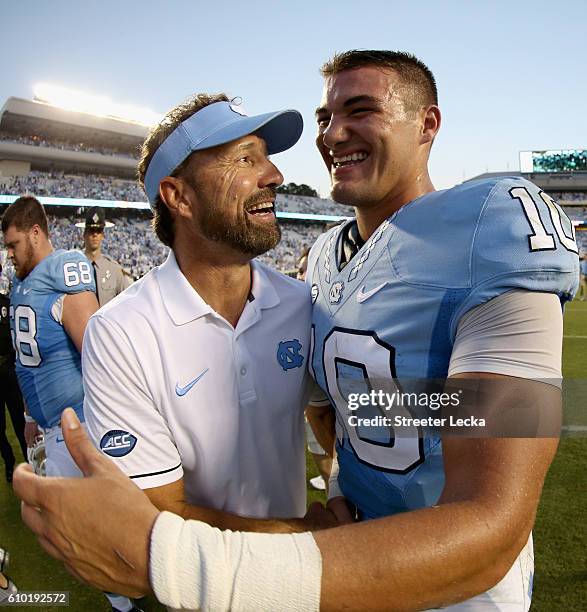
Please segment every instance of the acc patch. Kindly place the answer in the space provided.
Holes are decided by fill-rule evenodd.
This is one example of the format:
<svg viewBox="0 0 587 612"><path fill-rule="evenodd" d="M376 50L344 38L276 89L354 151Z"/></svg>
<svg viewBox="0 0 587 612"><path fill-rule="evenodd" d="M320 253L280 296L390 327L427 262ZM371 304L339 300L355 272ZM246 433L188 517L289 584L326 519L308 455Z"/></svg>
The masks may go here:
<svg viewBox="0 0 587 612"><path fill-rule="evenodd" d="M329 299L330 297L330 303L334 304L338 304L341 300L344 288L344 283L340 281L336 281L332 286L330 290Z"/></svg>
<svg viewBox="0 0 587 612"><path fill-rule="evenodd" d="M128 432L123 430L111 430L103 436L100 442L100 449L106 454L112 457L121 457L130 453L134 448L137 442L137 438Z"/></svg>
<svg viewBox="0 0 587 612"><path fill-rule="evenodd" d="M304 360L304 356L300 354L302 347L301 343L296 338L291 340L280 342L277 349L277 361L284 371L294 368L298 368L302 366Z"/></svg>
<svg viewBox="0 0 587 612"><path fill-rule="evenodd" d="M311 287L311 295L312 303L313 305L316 301L318 297L319 293L319 289L317 284L313 284Z"/></svg>

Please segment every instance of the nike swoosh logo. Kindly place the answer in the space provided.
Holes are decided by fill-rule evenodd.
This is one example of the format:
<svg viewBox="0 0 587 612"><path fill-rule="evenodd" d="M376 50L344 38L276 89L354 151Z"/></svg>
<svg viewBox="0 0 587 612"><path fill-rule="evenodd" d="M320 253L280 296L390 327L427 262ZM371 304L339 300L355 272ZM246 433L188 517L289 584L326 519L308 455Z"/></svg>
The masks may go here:
<svg viewBox="0 0 587 612"><path fill-rule="evenodd" d="M361 303L365 301L371 297L383 288L388 282L383 282L382 284L370 290L371 291L364 292L365 286L362 287L357 294L357 303Z"/></svg>
<svg viewBox="0 0 587 612"><path fill-rule="evenodd" d="M186 385L182 387L176 382L175 391L177 396L181 397L187 394L202 377L208 372L209 368L206 368L203 372Z"/></svg>
<svg viewBox="0 0 587 612"><path fill-rule="evenodd" d="M33 288L29 288L27 289L23 289L23 294L25 295L29 293L32 289Z"/></svg>
<svg viewBox="0 0 587 612"><path fill-rule="evenodd" d="M62 438L57 437L56 439L56 443L59 443L64 442L64 439Z"/></svg>

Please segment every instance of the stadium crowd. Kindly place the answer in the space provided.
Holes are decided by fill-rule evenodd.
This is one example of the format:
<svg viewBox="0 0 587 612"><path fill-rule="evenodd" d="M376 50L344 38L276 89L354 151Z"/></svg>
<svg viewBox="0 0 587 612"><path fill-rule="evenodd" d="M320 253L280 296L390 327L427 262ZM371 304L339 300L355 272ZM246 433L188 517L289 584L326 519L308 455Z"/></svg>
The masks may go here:
<svg viewBox="0 0 587 612"><path fill-rule="evenodd" d="M48 140L36 135L26 135L16 134L4 131L0 131L0 141L34 146L54 148L65 150L80 152L98 153L103 155L120 156L136 159L138 156L138 149L136 152L122 149L92 145L83 142L61 139L54 139Z"/></svg>
<svg viewBox="0 0 587 612"><path fill-rule="evenodd" d="M159 241L152 230L148 219L135 216L129 212L127 216L112 218L107 213L107 218L114 222L115 226L106 230L102 250L119 263L135 280L143 276L153 267L162 263L170 250ZM281 222L282 238L277 247L259 258L264 263L283 272L290 272L296 267L298 256L305 246L311 246L316 239L324 230L324 225L295 222ZM55 248L83 250L83 231L74 224L84 217L80 211L77 215L62 215L48 214L52 244ZM6 260L6 251L1 251L0 263L5 267L0 277L0 292L6 293L13 270L11 263Z"/></svg>
<svg viewBox="0 0 587 612"><path fill-rule="evenodd" d="M553 198L559 202L568 202L583 201L587 201L587 192L559 192L549 191L549 193Z"/></svg>
<svg viewBox="0 0 587 612"><path fill-rule="evenodd" d="M32 193L36 196L44 196L114 200L137 202L147 202L146 197L136 181L122 179L104 175L82 174L77 175L56 171L49 172L31 171L26 176L14 177L0 177L0 182L3 186L4 193L15 195L19 195L23 193ZM349 216L349 208L338 204L329 199L281 194L277 194L277 211L307 214L319 214Z"/></svg>
<svg viewBox="0 0 587 612"><path fill-rule="evenodd" d="M566 213L571 220L577 221L586 222L587 218L587 208L579 206L571 206L563 208Z"/></svg>
<svg viewBox="0 0 587 612"><path fill-rule="evenodd" d="M74 175L56 171L49 172L31 171L26 176L12 177L2 179L4 183L4 191L9 194L18 195L25 193L31 193L37 196L80 198L142 202L146 200L143 192L135 181L120 179L110 176L86 174Z"/></svg>

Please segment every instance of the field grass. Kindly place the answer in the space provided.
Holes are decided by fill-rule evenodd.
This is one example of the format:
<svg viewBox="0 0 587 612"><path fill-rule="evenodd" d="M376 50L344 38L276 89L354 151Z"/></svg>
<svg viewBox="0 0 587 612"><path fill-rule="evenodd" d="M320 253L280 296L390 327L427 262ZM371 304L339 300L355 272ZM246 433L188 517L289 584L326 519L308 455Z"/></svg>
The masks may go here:
<svg viewBox="0 0 587 612"><path fill-rule="evenodd" d="M540 505L534 533L536 564L532 610L536 612L572 612L587 609L586 515L587 501L587 480L586 475L587 439L583 437L563 437L557 456L548 475ZM0 477L0 546L10 550L12 558L11 576L22 590L54 591L63 590L70 592L70 611L75 612L105 612L110 609L106 599L98 592L79 583L68 574L61 565L50 558L41 550L30 532L21 525L19 510L19 504L8 485ZM587 303L578 302L568 306L565 317L564 373L567 378L584 380L583 384L587 385ZM147 612L165 610L150 597L138 603ZM308 489L308 501L323 500L323 493ZM311 458L307 461L309 477L317 474ZM56 607L46 607L48 611L61 609Z"/></svg>

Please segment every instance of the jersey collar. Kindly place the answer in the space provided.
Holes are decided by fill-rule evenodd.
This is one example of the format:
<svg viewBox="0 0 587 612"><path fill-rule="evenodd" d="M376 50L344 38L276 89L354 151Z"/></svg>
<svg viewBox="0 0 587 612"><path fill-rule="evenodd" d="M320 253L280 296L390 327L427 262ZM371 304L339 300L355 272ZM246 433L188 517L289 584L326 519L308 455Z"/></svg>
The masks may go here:
<svg viewBox="0 0 587 612"><path fill-rule="evenodd" d="M252 282L251 293L254 299L252 303L256 308L261 309L271 308L279 304L280 300L277 292L272 284L267 272L259 262L251 260L252 272Z"/></svg>
<svg viewBox="0 0 587 612"><path fill-rule="evenodd" d="M162 300L170 317L176 325L183 325L208 314L216 315L215 311L205 302L190 284L179 268L174 253L170 250L167 260L158 268L157 278L161 293ZM251 293L254 299L249 303L256 310L271 308L279 304L280 299L266 271L260 263L253 261L251 264L253 273Z"/></svg>
<svg viewBox="0 0 587 612"><path fill-rule="evenodd" d="M177 325L183 325L215 311L204 301L190 284L179 268L174 253L170 250L167 260L157 269L157 280L160 288L162 301L171 319Z"/></svg>

